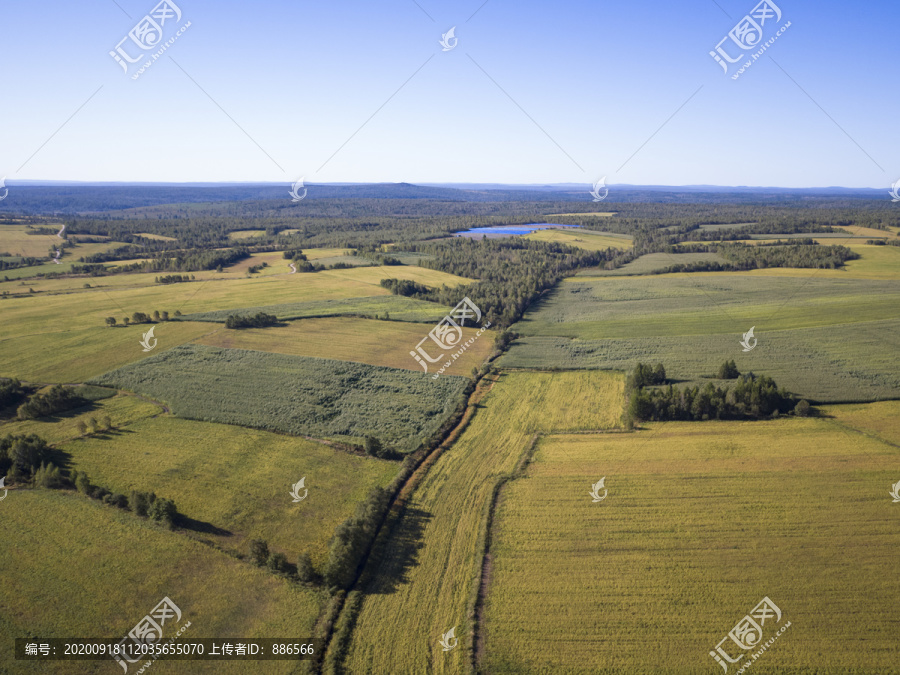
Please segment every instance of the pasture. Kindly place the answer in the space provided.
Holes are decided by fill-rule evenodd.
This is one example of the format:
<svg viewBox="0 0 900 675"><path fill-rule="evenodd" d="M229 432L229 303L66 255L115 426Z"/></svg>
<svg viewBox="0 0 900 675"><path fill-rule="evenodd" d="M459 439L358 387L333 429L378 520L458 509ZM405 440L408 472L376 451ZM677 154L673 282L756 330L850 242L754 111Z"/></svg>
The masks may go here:
<svg viewBox="0 0 900 675"><path fill-rule="evenodd" d="M292 321L289 325L276 330L266 329L219 330L198 338L195 342L209 346L255 350L311 357L327 358L423 372L421 366L409 353L428 334L429 326L393 321L378 321L366 319L335 317ZM443 374L469 377L473 367L479 367L493 350L494 332L486 330ZM463 327L463 341L475 337L477 330Z"/></svg>
<svg viewBox="0 0 900 675"><path fill-rule="evenodd" d="M880 438L847 430L827 418L754 422L660 423L634 433L549 436L541 440L524 476L505 486L496 516L490 583L487 592L483 671L493 673L658 673L665 663L665 672L680 675L721 672L709 652L766 595L778 606L791 626L759 660L760 672L782 675L801 673L898 673L900 595L894 573L898 545L897 508L887 493L897 479L898 446ZM590 486L605 475L608 498L595 504L589 494ZM775 633L767 622L763 640Z"/></svg>
<svg viewBox="0 0 900 675"><path fill-rule="evenodd" d="M265 539L273 552L283 552L292 563L305 551L319 567L327 558L328 543L336 526L351 514L356 504L375 486L383 487L393 479L399 468L397 463L343 452L320 442L234 426L174 418L169 416L150 417L145 415L117 425L115 430L57 443L57 454L64 466L87 472L93 483L126 495L133 489L175 500L180 512L203 525L196 526L199 535L213 541L220 548L246 554L249 539ZM294 504L290 494L291 486L305 476L308 498Z"/></svg>
<svg viewBox="0 0 900 675"><path fill-rule="evenodd" d="M427 374L355 363L238 349L222 349L197 345L182 345L92 379L92 383L133 391L169 403L172 413L184 418L231 424L272 431L334 439L361 444L366 436L375 436L387 445L404 452L412 451L433 434L459 405L467 380L461 377L443 376L435 380Z"/></svg>
<svg viewBox="0 0 900 675"><path fill-rule="evenodd" d="M496 483L511 472L527 449L535 433L552 429L578 430L611 428L617 424L621 412L624 381L621 375L592 372L547 374L525 373L503 374L478 406L478 410L458 440L440 455L411 495L403 517L387 544L391 551L365 595L346 661L347 673L463 673L471 625L467 619L467 605L482 562L478 539ZM440 636L455 626L461 647L444 654L438 642Z"/></svg>
<svg viewBox="0 0 900 675"><path fill-rule="evenodd" d="M11 544L0 547L0 566L5 577L0 589L0 605L14 610L4 612L0 624L0 640L5 646L3 672L79 675L122 672L114 660L86 661L12 662L10 651L15 637L123 637L164 597L169 596L183 612L181 624L192 622L183 637L311 637L316 617L328 598L323 592L297 585L177 532L171 532L152 523L74 492L24 489L12 491L2 503L4 539ZM190 661L191 673L246 673L246 662ZM283 675L295 672L296 665L289 661L254 661L254 672ZM150 671L179 672L178 665L160 660ZM165 631L168 638L176 631Z"/></svg>
<svg viewBox="0 0 900 675"><path fill-rule="evenodd" d="M576 276L583 277L596 277L645 275L678 264L686 264L709 261L723 263L728 262L716 253L652 253L643 255L619 268L612 270L605 270L601 268L596 268L580 271Z"/></svg>
<svg viewBox="0 0 900 675"><path fill-rule="evenodd" d="M48 252L51 246L57 246L61 240L54 234L27 234L30 228L26 225L10 224L0 224L0 252L7 253L14 256L37 257L49 257ZM53 228L56 232L62 227L62 223L45 223L40 227Z"/></svg>

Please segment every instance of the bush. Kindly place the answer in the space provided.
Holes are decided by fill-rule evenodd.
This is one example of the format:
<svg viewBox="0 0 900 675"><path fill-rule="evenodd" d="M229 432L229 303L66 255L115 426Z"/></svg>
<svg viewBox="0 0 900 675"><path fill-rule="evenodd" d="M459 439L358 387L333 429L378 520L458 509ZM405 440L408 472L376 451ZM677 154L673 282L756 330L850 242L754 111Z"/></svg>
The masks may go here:
<svg viewBox="0 0 900 675"><path fill-rule="evenodd" d="M128 508L137 515L143 517L148 516L150 508L156 497L154 493L148 493L132 490L129 496L128 503Z"/></svg>
<svg viewBox="0 0 900 675"><path fill-rule="evenodd" d="M281 574L286 574L291 571L291 567L287 560L285 555L281 553L277 553L270 555L266 563L267 568L271 572Z"/></svg>
<svg viewBox="0 0 900 675"><path fill-rule="evenodd" d="M324 573L325 580L329 586L346 589L353 583L359 566L367 552L388 507L390 496L386 490L376 487L370 493L366 500L357 506L356 512L337 528L331 542L328 561Z"/></svg>
<svg viewBox="0 0 900 675"><path fill-rule="evenodd" d="M263 540L254 540L250 540L249 547L251 558L257 565L262 566L266 564L270 555L267 542Z"/></svg>
<svg viewBox="0 0 900 675"><path fill-rule="evenodd" d="M34 478L34 483L36 487L41 487L51 489L62 487L63 481L60 474L60 470L51 463L44 464L43 461L39 468L35 471Z"/></svg>
<svg viewBox="0 0 900 675"><path fill-rule="evenodd" d="M153 500L148 509L147 515L151 519L157 522L161 522L167 524L170 529L174 527L174 523L177 516L177 509L173 500L163 498L159 498Z"/></svg>
<svg viewBox="0 0 900 675"><path fill-rule="evenodd" d="M794 408L794 414L798 416L805 417L810 415L811 409L809 402L805 400L800 400Z"/></svg>

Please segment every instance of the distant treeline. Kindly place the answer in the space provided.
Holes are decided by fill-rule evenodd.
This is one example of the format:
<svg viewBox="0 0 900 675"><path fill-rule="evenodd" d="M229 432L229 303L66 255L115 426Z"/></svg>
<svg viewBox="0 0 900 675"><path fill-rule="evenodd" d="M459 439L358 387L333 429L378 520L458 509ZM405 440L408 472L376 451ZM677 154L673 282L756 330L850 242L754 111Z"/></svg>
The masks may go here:
<svg viewBox="0 0 900 675"><path fill-rule="evenodd" d="M717 253L729 262L723 263L712 261L700 261L674 265L651 272L657 274L678 272L721 271L739 271L781 267L827 269L836 269L842 267L846 261L857 259L861 256L845 246L837 245L819 245L812 239L789 244L767 244L753 245L740 243L734 244L710 245L694 244L671 249L666 252L673 253Z"/></svg>

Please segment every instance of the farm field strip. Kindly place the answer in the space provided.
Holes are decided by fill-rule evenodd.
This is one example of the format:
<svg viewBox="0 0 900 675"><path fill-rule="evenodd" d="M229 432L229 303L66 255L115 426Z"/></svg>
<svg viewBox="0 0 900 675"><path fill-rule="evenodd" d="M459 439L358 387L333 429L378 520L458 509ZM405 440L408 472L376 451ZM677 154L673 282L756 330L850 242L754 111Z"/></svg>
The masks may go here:
<svg viewBox="0 0 900 675"><path fill-rule="evenodd" d="M352 318L335 317L310 319L290 322L287 326L275 328L231 330L222 329L200 337L194 342L208 346L245 349L341 360L422 372L422 368L410 355L410 351L427 335L428 327L419 324ZM495 333L487 330L446 370L444 374L468 377L473 367L478 367L493 350ZM477 329L463 328L463 342L476 336Z"/></svg>
<svg viewBox="0 0 900 675"><path fill-rule="evenodd" d="M611 428L619 422L624 382L621 375L582 372L549 374L525 373L502 374L457 442L437 459L411 497L403 516L389 543L397 551L375 573L375 579L367 591L354 631L346 664L349 672L462 673L468 656L465 647L443 654L437 638L456 625L461 645L465 645L470 628L466 619L466 603L482 563L477 541L486 505L497 481L513 469L535 432L551 429L569 430Z"/></svg>

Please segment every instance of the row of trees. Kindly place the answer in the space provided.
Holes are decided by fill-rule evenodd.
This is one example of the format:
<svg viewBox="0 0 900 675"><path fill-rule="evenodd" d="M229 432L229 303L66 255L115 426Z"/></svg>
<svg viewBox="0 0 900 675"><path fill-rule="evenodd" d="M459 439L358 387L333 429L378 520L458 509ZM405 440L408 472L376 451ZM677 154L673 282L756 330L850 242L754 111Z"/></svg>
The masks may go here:
<svg viewBox="0 0 900 675"><path fill-rule="evenodd" d="M79 492L104 503L131 512L140 517L147 518L165 525L170 529L174 528L179 516L174 500L156 497L155 493L132 490L128 496L120 493L114 493L106 488L92 484L87 473L73 470L69 481ZM63 487L63 484L51 487Z"/></svg>
<svg viewBox="0 0 900 675"><path fill-rule="evenodd" d="M229 315L226 319L225 326L228 329L259 328L274 326L279 325L279 319L274 315L268 314L264 312L258 312L257 314L250 316Z"/></svg>
<svg viewBox="0 0 900 675"><path fill-rule="evenodd" d="M163 311L155 310L152 315L142 312L134 312L131 317L124 317L121 325L155 323L170 321L170 315L168 311ZM105 319L106 326L114 327L118 325L117 318L110 316ZM182 314L179 309L174 312L174 317L180 317Z"/></svg>
<svg viewBox="0 0 900 675"><path fill-rule="evenodd" d="M191 275L183 274L185 275L177 274L172 274L168 275L160 276L155 277L155 283L164 284L180 283L192 281L196 278L192 273Z"/></svg>
<svg viewBox="0 0 900 675"><path fill-rule="evenodd" d="M321 577L316 571L308 553L301 553L296 564L291 564L283 553L270 553L267 541L254 539L249 542L250 559L258 566L265 567L272 573L283 575L304 583L317 583L321 581Z"/></svg>

